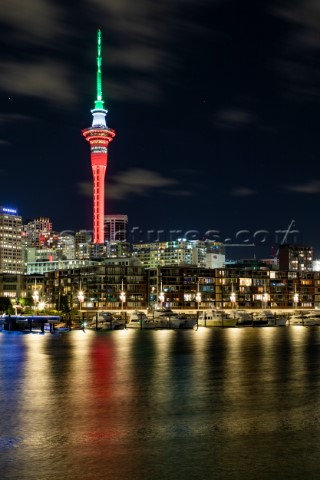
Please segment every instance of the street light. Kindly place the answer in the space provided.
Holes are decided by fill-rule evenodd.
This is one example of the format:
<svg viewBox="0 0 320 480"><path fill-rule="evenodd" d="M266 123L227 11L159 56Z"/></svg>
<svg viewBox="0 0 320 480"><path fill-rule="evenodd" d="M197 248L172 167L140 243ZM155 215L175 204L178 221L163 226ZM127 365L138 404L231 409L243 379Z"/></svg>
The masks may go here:
<svg viewBox="0 0 320 480"><path fill-rule="evenodd" d="M161 291L159 295L159 301L161 302L161 306L162 305L165 299L165 296L163 291L161 289Z"/></svg>
<svg viewBox="0 0 320 480"><path fill-rule="evenodd" d="M40 295L39 297L39 292L38 290L34 290L32 297L35 305L35 310L37 310L37 304L38 306Z"/></svg>
<svg viewBox="0 0 320 480"><path fill-rule="evenodd" d="M81 289L78 293L77 297L79 301L80 311L81 313L82 307L82 303L84 300L84 293Z"/></svg>
<svg viewBox="0 0 320 480"><path fill-rule="evenodd" d="M293 300L295 308L297 308L297 305L299 301L299 295L298 293L294 293Z"/></svg>
<svg viewBox="0 0 320 480"><path fill-rule="evenodd" d="M46 303L45 301L41 301L40 303L39 301L38 307L40 311L43 311L45 309Z"/></svg>
<svg viewBox="0 0 320 480"><path fill-rule="evenodd" d="M195 297L195 300L197 304L197 309L199 309L199 305L202 299L201 293L198 290Z"/></svg>
<svg viewBox="0 0 320 480"><path fill-rule="evenodd" d="M266 308L269 300L269 296L268 293L265 292L262 296L262 300L264 307L265 308Z"/></svg>
<svg viewBox="0 0 320 480"><path fill-rule="evenodd" d="M230 295L230 299L232 306L232 310L235 306L236 300L236 295L233 291Z"/></svg>
<svg viewBox="0 0 320 480"><path fill-rule="evenodd" d="M202 299L201 293L199 292L197 292L195 298L195 299L197 303L197 308L199 308L199 305Z"/></svg>
<svg viewBox="0 0 320 480"><path fill-rule="evenodd" d="M161 278L160 286L160 290L159 297L158 297L161 304L161 307L163 307L163 304L165 300L165 295L163 289L162 283L162 279Z"/></svg>
<svg viewBox="0 0 320 480"><path fill-rule="evenodd" d="M122 279L121 291L119 296L121 303L121 307L122 311L124 307L124 303L126 302L126 294L124 290L123 281Z"/></svg>

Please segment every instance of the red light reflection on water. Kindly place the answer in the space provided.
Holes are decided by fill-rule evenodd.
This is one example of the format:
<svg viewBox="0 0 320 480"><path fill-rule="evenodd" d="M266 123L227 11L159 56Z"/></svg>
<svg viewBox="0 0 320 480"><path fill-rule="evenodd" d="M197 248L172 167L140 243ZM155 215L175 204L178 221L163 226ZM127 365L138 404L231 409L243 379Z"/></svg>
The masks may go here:
<svg viewBox="0 0 320 480"><path fill-rule="evenodd" d="M91 363L92 374L90 375L91 387L95 397L106 396L112 395L112 388L111 388L114 375L115 349L112 340L108 337L99 337L97 336L91 344L89 352Z"/></svg>

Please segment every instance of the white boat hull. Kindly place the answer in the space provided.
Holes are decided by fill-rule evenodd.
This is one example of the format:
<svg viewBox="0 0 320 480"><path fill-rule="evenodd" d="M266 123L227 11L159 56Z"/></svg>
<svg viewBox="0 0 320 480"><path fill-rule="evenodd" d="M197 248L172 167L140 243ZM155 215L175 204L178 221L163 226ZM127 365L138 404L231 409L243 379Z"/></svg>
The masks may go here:
<svg viewBox="0 0 320 480"><path fill-rule="evenodd" d="M283 316L284 317L276 317L275 320L275 326L286 326L287 324L287 317Z"/></svg>
<svg viewBox="0 0 320 480"><path fill-rule="evenodd" d="M198 318L198 325L208 327L235 327L237 323L237 318L225 313L226 312L211 310L213 311L205 311L201 312Z"/></svg>
<svg viewBox="0 0 320 480"><path fill-rule="evenodd" d="M180 328L180 320L176 318L170 319L162 318L164 319L159 318L154 320L155 326L157 328L176 329Z"/></svg>
<svg viewBox="0 0 320 480"><path fill-rule="evenodd" d="M131 321L127 323L126 328L141 329L154 329L156 328L155 323L146 321L141 322L139 321Z"/></svg>
<svg viewBox="0 0 320 480"><path fill-rule="evenodd" d="M193 329L197 324L197 318L192 316L193 317L182 316L180 318L179 316L180 324L180 329Z"/></svg>
<svg viewBox="0 0 320 480"><path fill-rule="evenodd" d="M211 327L235 327L237 323L236 319L208 319L204 320L200 319L198 322L199 327L200 326Z"/></svg>

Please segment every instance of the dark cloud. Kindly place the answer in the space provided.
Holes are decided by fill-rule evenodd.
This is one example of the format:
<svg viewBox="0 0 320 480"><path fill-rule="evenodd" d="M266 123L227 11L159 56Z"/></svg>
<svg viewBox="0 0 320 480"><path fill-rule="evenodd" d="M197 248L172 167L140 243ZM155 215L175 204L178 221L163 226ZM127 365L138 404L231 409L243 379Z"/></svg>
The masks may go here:
<svg viewBox="0 0 320 480"><path fill-rule="evenodd" d="M219 111L215 116L215 124L220 128L230 129L234 129L245 128L253 125L256 123L257 119L255 115L249 112L242 109L234 108L230 108Z"/></svg>
<svg viewBox="0 0 320 480"><path fill-rule="evenodd" d="M24 42L33 44L34 43L47 45L51 39L60 35L65 34L65 23L63 19L64 10L57 6L56 2L48 0L30 0L26 1L16 0L1 0L0 21L14 30L14 35Z"/></svg>
<svg viewBox="0 0 320 480"><path fill-rule="evenodd" d="M109 200L123 200L133 196L148 196L153 195L155 191L166 194L181 196L187 194L185 189L180 188L180 183L175 179L169 178L158 172L153 171L140 168L131 168L131 169L121 172L117 175L110 177L106 189L106 195ZM80 191L83 195L92 196L92 182L82 182L79 186ZM171 190L167 190L167 186L171 188ZM166 190L162 191L165 186Z"/></svg>
<svg viewBox="0 0 320 480"><path fill-rule="evenodd" d="M276 55L274 59L274 63L275 69L282 79L283 93L287 96L301 100L310 100L320 95L320 63L315 59L319 58L320 48L320 32L319 28L320 18L320 4L318 0L297 0L289 2L283 0L279 0L274 7L269 9L269 13L283 21L285 25L282 35L278 43Z"/></svg>
<svg viewBox="0 0 320 480"><path fill-rule="evenodd" d="M309 49L320 48L320 34L319 30L320 16L320 5L318 0L293 0L289 2L288 1L280 0L269 11L275 16L286 21L292 27L288 32L287 42L285 42L286 48L293 50L298 47L305 49Z"/></svg>
<svg viewBox="0 0 320 480"><path fill-rule="evenodd" d="M30 116L18 114L2 113L0 113L0 125L3 125L15 122L23 122L27 121L27 122L36 120L35 118Z"/></svg>
<svg viewBox="0 0 320 480"><path fill-rule="evenodd" d="M293 185L289 185L285 187L286 189L290 191L299 193L316 194L320 193L320 180L315 179L305 183Z"/></svg>
<svg viewBox="0 0 320 480"><path fill-rule="evenodd" d="M67 103L75 101L76 97L71 82L68 77L68 68L64 65L53 62L46 61L38 62L21 63L11 62L2 62L0 73L0 87L11 94L19 94L36 98L41 98L54 103Z"/></svg>
<svg viewBox="0 0 320 480"><path fill-rule="evenodd" d="M256 194L257 192L254 190L250 188L244 187L236 187L229 193L234 196L252 196Z"/></svg>

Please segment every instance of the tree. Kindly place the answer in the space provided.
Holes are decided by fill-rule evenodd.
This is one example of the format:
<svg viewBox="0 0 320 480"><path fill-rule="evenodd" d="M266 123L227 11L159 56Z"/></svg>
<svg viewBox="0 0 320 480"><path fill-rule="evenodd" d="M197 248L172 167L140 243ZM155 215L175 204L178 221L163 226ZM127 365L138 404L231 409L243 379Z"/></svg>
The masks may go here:
<svg viewBox="0 0 320 480"><path fill-rule="evenodd" d="M6 313L13 313L13 309L11 301L9 297L0 297L0 311Z"/></svg>
<svg viewBox="0 0 320 480"><path fill-rule="evenodd" d="M18 304L19 304L23 307L30 307L34 306L34 302L32 296L30 295L26 297L20 297L18 300Z"/></svg>
<svg viewBox="0 0 320 480"><path fill-rule="evenodd" d="M64 313L69 313L71 311L68 303L68 299L67 295L61 295L60 298L60 311L62 311Z"/></svg>

